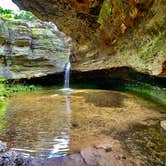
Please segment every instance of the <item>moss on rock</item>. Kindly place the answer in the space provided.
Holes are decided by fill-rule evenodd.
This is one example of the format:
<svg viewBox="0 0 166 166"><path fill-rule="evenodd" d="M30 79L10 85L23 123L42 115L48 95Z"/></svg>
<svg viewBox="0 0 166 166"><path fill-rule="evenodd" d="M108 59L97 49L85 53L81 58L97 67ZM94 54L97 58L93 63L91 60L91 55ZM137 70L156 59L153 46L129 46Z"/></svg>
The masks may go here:
<svg viewBox="0 0 166 166"><path fill-rule="evenodd" d="M98 20L98 22L102 25L106 22L107 22L111 14L111 2L107 0L104 0L103 4L101 8Z"/></svg>
<svg viewBox="0 0 166 166"><path fill-rule="evenodd" d="M63 71L65 66L69 59L70 50L68 42L64 40L68 38L58 30L54 24L49 23L36 20L32 22L27 22L20 20L0 20L1 21L0 28L0 44L1 42L0 51L0 59L1 57L0 64L1 65L0 72L0 76L11 78L28 78L41 76L58 72Z"/></svg>

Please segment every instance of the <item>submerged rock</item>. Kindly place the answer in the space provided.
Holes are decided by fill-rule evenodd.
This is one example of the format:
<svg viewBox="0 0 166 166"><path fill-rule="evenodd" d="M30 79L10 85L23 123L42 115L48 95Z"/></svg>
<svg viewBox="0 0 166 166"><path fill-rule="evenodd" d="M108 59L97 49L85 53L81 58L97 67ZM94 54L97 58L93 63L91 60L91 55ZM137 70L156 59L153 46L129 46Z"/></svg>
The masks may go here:
<svg viewBox="0 0 166 166"><path fill-rule="evenodd" d="M24 78L38 77L63 71L65 66L69 59L70 50L69 45L69 38L62 33L57 28L53 23L39 21L41 20L29 21L17 20L0 18L0 76L4 76L4 77L17 79Z"/></svg>

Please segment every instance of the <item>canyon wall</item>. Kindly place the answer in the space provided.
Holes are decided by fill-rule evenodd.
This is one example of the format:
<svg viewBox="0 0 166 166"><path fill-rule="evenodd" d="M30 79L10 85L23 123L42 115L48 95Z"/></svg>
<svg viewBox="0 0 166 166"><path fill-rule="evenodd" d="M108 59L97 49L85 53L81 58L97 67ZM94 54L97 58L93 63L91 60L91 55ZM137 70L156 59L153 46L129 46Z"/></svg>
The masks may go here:
<svg viewBox="0 0 166 166"><path fill-rule="evenodd" d="M3 76L7 78L12 78L16 79L25 78L37 77L55 73L62 72L64 71L65 64L68 62L69 58L70 51L69 44L69 38L65 36L62 32L60 32L54 24L49 22L44 22L37 20L29 22L27 21L10 19L0 18L0 76Z"/></svg>

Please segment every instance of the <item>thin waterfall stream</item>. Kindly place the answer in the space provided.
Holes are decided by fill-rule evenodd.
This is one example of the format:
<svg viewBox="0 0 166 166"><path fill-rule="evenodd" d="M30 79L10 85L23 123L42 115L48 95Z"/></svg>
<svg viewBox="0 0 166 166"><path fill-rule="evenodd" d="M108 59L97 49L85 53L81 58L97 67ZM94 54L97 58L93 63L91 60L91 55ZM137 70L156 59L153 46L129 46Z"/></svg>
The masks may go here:
<svg viewBox="0 0 166 166"><path fill-rule="evenodd" d="M71 89L69 88L70 76L70 71L71 65L69 61L66 65L65 70L65 75L64 79L65 79L64 85L64 89L67 90Z"/></svg>

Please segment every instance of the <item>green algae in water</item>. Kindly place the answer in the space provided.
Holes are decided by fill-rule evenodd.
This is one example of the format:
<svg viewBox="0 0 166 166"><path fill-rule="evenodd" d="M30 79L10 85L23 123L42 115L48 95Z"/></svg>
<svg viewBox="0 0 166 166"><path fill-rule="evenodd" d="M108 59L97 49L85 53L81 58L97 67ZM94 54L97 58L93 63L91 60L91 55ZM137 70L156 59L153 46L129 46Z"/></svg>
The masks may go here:
<svg viewBox="0 0 166 166"><path fill-rule="evenodd" d="M138 81L117 80L113 80L110 82L110 86L111 87L107 88L108 85L105 85L107 86L103 88L110 89L111 89L124 92L130 93L138 96L144 99L152 102L158 105L158 107L159 107L163 108L159 111L165 113L166 111L166 88L158 86L154 86L147 83L143 83Z"/></svg>
<svg viewBox="0 0 166 166"><path fill-rule="evenodd" d="M140 95L145 98L148 99L150 99L156 102L157 103L158 101L158 103L163 105L165 109L166 107L166 89L152 86L144 84L139 83L137 84L126 84L124 88L127 91Z"/></svg>

